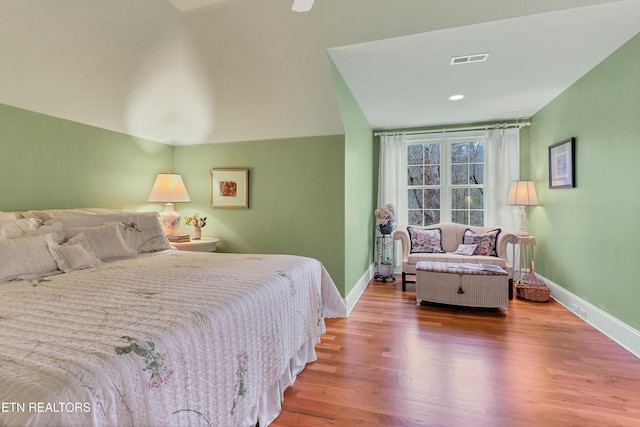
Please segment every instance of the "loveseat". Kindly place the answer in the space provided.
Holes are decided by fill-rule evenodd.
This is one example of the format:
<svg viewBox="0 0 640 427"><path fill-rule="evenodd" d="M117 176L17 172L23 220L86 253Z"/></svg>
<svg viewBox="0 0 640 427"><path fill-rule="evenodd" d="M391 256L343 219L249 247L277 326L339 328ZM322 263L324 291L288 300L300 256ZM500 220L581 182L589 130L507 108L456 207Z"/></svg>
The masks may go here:
<svg viewBox="0 0 640 427"><path fill-rule="evenodd" d="M416 275L416 265L418 261L427 261L461 263L478 263L499 265L507 271L509 279L510 298L512 296L513 268L507 261L507 245L517 243L517 236L511 232L497 227L478 227L452 223L440 223L424 227L418 226L398 226L393 233L394 240L400 240L402 247L402 289L406 291L406 283L416 283L407 279L407 275Z"/></svg>

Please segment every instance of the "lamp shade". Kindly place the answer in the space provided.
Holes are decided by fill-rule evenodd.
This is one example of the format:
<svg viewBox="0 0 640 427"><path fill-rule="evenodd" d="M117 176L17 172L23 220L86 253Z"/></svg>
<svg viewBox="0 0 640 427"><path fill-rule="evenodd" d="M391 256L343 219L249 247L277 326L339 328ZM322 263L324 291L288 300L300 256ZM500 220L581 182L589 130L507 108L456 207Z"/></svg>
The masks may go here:
<svg viewBox="0 0 640 427"><path fill-rule="evenodd" d="M168 203L179 203L190 202L190 198L186 188L180 175L178 174L161 173L157 175L156 179L148 199L148 202Z"/></svg>
<svg viewBox="0 0 640 427"><path fill-rule="evenodd" d="M539 204L534 183L533 181L512 181L508 194L507 200L507 204L511 205L526 206L538 206Z"/></svg>

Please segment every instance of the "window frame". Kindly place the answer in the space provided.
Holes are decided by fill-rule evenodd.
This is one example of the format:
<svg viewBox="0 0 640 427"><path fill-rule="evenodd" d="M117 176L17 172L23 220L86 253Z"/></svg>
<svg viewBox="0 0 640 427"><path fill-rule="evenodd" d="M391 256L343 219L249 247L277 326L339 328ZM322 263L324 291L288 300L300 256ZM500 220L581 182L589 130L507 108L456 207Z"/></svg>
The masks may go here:
<svg viewBox="0 0 640 427"><path fill-rule="evenodd" d="M406 155L407 159L407 169L406 173L407 187L407 191L414 189L436 189L440 190L440 216L439 223L448 222L452 222L453 218L452 199L452 190L458 188L478 188L483 190L483 194L482 217L484 226L486 215L486 202L484 177L486 168L486 146L485 133L477 131L469 131L467 132L462 132L435 134L421 134L419 133L407 135L406 139L407 151ZM452 161L451 148L454 143L474 142L481 141L484 143L483 155L483 184L452 184ZM440 185L409 185L408 179L409 157L409 147L413 145L433 144L440 143ZM468 218L468 222L470 222L470 211L478 211L478 209L464 209L469 213ZM407 206L407 215L409 212L409 207ZM476 163L465 163L468 165Z"/></svg>

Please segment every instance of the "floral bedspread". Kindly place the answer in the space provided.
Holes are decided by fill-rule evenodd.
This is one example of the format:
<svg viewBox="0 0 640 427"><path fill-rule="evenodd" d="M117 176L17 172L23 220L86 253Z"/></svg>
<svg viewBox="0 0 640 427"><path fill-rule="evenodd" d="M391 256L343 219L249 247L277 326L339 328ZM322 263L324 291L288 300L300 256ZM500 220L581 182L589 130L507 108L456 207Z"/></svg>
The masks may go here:
<svg viewBox="0 0 640 427"><path fill-rule="evenodd" d="M163 253L107 263L95 268L28 281L0 283L0 427L54 425L77 426L226 426L249 425L259 398L269 386L282 376L296 351L324 332L324 318L345 315L344 302L322 265L314 259L282 255L244 255L170 251Z"/></svg>

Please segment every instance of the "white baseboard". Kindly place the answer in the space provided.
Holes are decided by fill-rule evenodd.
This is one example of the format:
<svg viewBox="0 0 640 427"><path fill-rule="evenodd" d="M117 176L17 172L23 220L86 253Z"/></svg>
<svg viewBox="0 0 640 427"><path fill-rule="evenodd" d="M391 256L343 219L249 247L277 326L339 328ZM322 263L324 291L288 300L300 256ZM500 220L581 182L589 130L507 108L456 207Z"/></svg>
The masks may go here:
<svg viewBox="0 0 640 427"><path fill-rule="evenodd" d="M595 306L570 292L546 278L539 275L551 289L551 295L554 299L573 313L614 341L638 358L640 358L640 332Z"/></svg>
<svg viewBox="0 0 640 427"><path fill-rule="evenodd" d="M371 264L368 269L358 281L346 297L345 300L347 307L347 318L351 312L362 295L371 279L375 273L375 265Z"/></svg>

